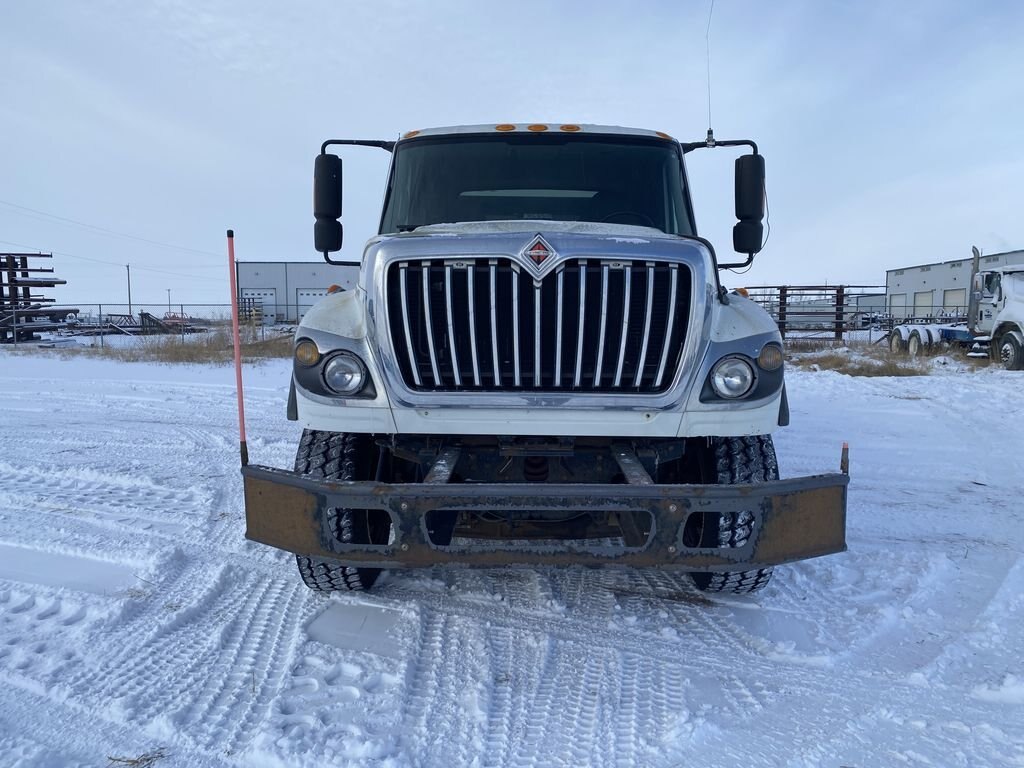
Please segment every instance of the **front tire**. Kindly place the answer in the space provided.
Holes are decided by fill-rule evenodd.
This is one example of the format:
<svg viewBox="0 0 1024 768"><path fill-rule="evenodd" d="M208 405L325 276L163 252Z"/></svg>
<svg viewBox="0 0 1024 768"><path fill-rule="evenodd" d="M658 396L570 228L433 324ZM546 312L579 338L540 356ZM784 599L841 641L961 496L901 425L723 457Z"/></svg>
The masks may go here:
<svg viewBox="0 0 1024 768"><path fill-rule="evenodd" d="M743 437L716 437L710 439L702 457L702 482L718 484L756 483L777 480L779 476L776 456L771 435ZM761 590L769 583L773 568L729 572L695 572L690 575L698 589L707 592L727 592L735 594L748 594ZM701 545L707 547L739 548L745 545L753 531L754 517L752 512L744 512L719 514L716 521L709 521L701 535Z"/></svg>
<svg viewBox="0 0 1024 768"><path fill-rule="evenodd" d="M890 331L889 340L889 348L892 353L897 354L903 354L906 350L906 344L903 340L901 334L896 329Z"/></svg>
<svg viewBox="0 0 1024 768"><path fill-rule="evenodd" d="M336 481L372 479L376 471L378 452L368 435L304 430L295 458L295 471L307 477ZM315 591L327 593L337 591L364 591L372 587L381 573L381 569L342 565L335 561L296 555L298 571L305 585ZM336 540L345 543L370 544L387 544L390 536L390 519L387 514L377 511L330 508L328 512L328 520Z"/></svg>
<svg viewBox="0 0 1024 768"><path fill-rule="evenodd" d="M1017 336L1012 332L1006 332L1001 338L999 344L999 358L1005 370L1020 370L1024 369L1024 350Z"/></svg>

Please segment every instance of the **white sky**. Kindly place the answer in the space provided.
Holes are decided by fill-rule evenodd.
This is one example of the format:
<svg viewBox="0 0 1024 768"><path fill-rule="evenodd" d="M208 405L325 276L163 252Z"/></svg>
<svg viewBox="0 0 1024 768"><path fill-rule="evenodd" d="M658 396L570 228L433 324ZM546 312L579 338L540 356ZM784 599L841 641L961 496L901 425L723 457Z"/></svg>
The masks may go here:
<svg viewBox="0 0 1024 768"><path fill-rule="evenodd" d="M0 250L52 250L58 275L69 285L49 292L63 303L125 302L125 263L131 263L134 301L189 303L228 301L224 231L234 227L240 260L317 260L312 244L311 181L313 159L324 138L395 138L400 132L429 126L489 122L589 122L653 128L687 141L702 139L708 125L704 41L709 2L429 2L270 2L266 0L123 2L44 1L5 4L0 23ZM713 115L717 138L754 138L767 160L772 237L749 274L726 284L883 283L886 268L965 257L974 243L989 253L1023 247L1024 4L1013 2L849 2L717 0L712 28ZM724 258L731 256L732 154L721 150L689 154L698 225ZM346 151L345 257L356 257L376 226L388 155L379 149Z"/></svg>

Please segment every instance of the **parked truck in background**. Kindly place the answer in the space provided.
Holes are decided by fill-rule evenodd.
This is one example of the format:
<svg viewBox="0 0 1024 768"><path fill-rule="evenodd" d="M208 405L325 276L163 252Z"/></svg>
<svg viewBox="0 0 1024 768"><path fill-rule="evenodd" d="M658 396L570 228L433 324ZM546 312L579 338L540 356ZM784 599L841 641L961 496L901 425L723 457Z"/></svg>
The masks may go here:
<svg viewBox="0 0 1024 768"><path fill-rule="evenodd" d="M368 589L383 568L582 565L672 568L689 571L700 590L746 593L766 586L774 565L845 550L846 473L780 480L771 433L789 421L781 338L772 318L753 302L721 286L719 270L749 264L763 244L764 161L751 141L680 143L661 132L589 125L501 124L412 131L397 141L330 140L323 144L314 172L315 244L329 262L342 245L342 162L331 146L364 145L393 153L378 235L365 244L357 288L325 297L305 315L295 337L293 380L287 415L304 427L293 471L244 466L247 538L294 552L302 580L313 590ZM688 151L715 146L749 147L735 162L735 248L746 260L720 264L712 244L698 235L684 159Z"/></svg>
<svg viewBox="0 0 1024 768"><path fill-rule="evenodd" d="M979 269L980 251L974 247L971 280L971 293L966 322L940 323L929 321L902 323L894 327L889 334L889 347L894 352L916 356L951 346L979 350L980 354L987 354L1007 370L1024 370L1024 264L995 267L983 271Z"/></svg>

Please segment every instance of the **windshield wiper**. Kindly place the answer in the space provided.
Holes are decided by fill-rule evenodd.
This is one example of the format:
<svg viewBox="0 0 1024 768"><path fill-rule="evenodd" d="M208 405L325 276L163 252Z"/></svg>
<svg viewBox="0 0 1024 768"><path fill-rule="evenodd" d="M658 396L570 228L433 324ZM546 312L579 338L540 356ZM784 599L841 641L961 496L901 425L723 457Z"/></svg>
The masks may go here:
<svg viewBox="0 0 1024 768"><path fill-rule="evenodd" d="M409 232L413 231L419 227L424 225L404 224L400 224L396 226L398 232Z"/></svg>

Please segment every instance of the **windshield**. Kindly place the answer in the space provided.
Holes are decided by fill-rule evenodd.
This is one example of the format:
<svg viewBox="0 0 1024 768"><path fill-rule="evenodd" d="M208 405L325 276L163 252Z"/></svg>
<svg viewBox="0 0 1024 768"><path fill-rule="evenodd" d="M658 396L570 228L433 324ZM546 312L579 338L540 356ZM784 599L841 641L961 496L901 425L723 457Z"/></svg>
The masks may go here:
<svg viewBox="0 0 1024 768"><path fill-rule="evenodd" d="M534 219L558 221L605 222L653 227L670 234L692 235L684 196L681 155L676 144L642 137L499 134L418 139L397 145L380 233L410 231L418 226L445 223Z"/></svg>

